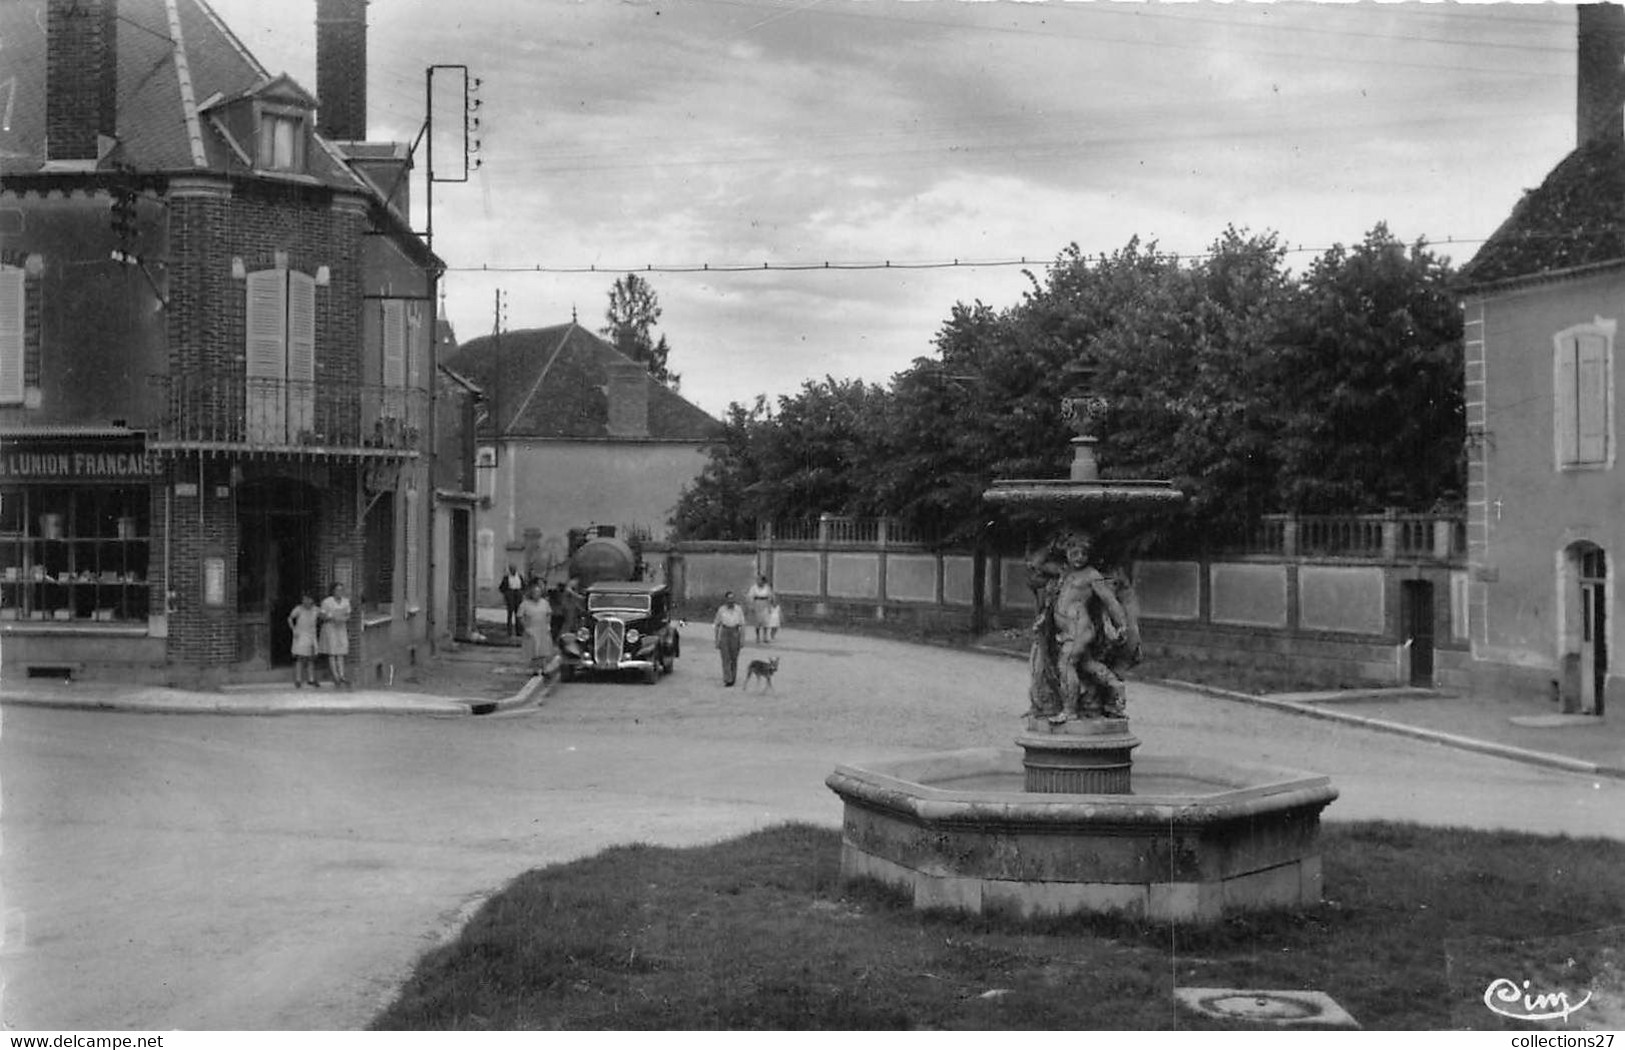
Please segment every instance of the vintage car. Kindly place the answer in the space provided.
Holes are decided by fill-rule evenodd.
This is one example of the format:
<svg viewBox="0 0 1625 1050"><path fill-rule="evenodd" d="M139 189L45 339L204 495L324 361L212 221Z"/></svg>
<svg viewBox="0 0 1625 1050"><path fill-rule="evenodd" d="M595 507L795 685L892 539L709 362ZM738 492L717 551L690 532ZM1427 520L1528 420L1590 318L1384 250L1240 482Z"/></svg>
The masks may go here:
<svg viewBox="0 0 1625 1050"><path fill-rule="evenodd" d="M646 682L653 684L662 673L670 673L680 652L680 637L670 614L670 593L664 584L630 581L604 581L591 584L585 592L585 607L571 631L568 624L560 636L561 676L567 681L582 672L640 669Z"/></svg>

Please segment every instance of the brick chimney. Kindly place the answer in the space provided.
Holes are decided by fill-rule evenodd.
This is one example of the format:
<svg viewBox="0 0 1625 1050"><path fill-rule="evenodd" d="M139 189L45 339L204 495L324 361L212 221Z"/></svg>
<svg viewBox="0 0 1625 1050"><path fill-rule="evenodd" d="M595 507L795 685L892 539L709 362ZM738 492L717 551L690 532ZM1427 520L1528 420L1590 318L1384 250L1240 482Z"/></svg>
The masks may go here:
<svg viewBox="0 0 1625 1050"><path fill-rule="evenodd" d="M608 404L608 434L612 437L648 437L648 408L650 376L645 365L637 361L612 362L606 366L608 377L606 392Z"/></svg>
<svg viewBox="0 0 1625 1050"><path fill-rule="evenodd" d="M1582 147L1594 142L1625 140L1625 7L1615 3L1588 3L1577 5L1577 146Z"/></svg>
<svg viewBox="0 0 1625 1050"><path fill-rule="evenodd" d="M116 133L118 82L116 26L117 0L49 0L47 15L46 136L47 161L95 161L103 154L101 136L113 137Z"/></svg>
<svg viewBox="0 0 1625 1050"><path fill-rule="evenodd" d="M366 0L317 0L317 95L319 100L318 131L330 140L359 142L367 139L367 96Z"/></svg>

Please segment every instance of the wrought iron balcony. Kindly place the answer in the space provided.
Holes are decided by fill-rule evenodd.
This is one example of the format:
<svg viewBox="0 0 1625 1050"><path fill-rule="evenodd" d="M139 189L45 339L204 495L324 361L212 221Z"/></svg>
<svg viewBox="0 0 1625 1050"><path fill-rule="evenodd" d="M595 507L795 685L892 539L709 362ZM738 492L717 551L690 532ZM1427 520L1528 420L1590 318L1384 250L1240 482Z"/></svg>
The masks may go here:
<svg viewBox="0 0 1625 1050"><path fill-rule="evenodd" d="M293 381L204 374L153 376L152 381L161 391L160 417L149 427L149 443L157 448L367 455L414 454L423 450L430 403L428 391L373 385Z"/></svg>

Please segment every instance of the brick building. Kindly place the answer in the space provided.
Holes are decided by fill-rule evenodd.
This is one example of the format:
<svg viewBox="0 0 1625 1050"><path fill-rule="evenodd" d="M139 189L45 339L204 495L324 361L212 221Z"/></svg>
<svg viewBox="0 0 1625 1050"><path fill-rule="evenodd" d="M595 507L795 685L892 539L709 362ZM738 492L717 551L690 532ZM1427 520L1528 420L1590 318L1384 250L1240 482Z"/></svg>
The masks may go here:
<svg viewBox="0 0 1625 1050"><path fill-rule="evenodd" d="M348 584L357 612L349 624L358 681L415 659L434 637L431 579L437 261L411 229L405 197L380 190L408 160L405 151L363 144L365 91L365 0L318 0L319 80L340 101L324 109L300 84L264 69L202 0L15 0L0 6L0 33L14 85L10 122L0 125L0 636L7 673L85 673L199 684L263 676L288 660L287 612L306 589L320 596L336 581Z"/></svg>

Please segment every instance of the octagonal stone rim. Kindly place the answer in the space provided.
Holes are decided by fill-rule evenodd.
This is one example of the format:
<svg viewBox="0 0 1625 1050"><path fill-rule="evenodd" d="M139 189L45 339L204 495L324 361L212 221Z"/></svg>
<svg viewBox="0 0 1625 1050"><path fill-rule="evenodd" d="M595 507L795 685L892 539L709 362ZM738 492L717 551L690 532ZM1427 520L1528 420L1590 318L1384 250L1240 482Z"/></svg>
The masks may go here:
<svg viewBox="0 0 1625 1050"><path fill-rule="evenodd" d="M1163 795L1089 795L959 790L929 786L922 778L942 779L999 773L1020 775L1022 752L1013 749L979 748L873 763L865 767L838 765L825 784L846 801L935 823L1026 825L1073 829L1080 825L1158 825L1175 829L1208 826L1301 807L1323 808L1339 796L1327 776L1289 769L1222 762L1217 760L1143 757L1135 761L1135 770L1144 776L1170 775L1225 783L1210 792Z"/></svg>

